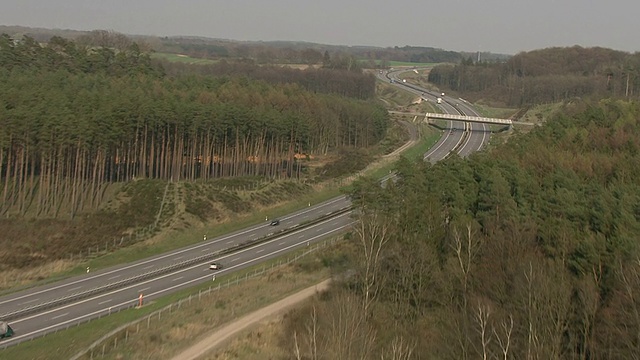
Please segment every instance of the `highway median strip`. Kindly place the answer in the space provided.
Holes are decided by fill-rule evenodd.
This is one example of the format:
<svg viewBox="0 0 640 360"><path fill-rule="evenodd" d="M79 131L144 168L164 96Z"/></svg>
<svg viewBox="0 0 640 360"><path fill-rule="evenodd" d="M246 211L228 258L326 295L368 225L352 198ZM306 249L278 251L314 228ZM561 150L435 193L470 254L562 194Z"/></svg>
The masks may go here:
<svg viewBox="0 0 640 360"><path fill-rule="evenodd" d="M352 207L345 207L314 219L267 235L257 239L248 241L213 253L200 256L158 269L152 270L148 272L92 289L80 292L44 303L38 304L0 315L1 321L9 321L13 320L59 306L63 305L95 295L103 293L123 287L155 277L188 267L201 262L209 261L221 256L237 252L270 240L305 228L343 214L352 210Z"/></svg>

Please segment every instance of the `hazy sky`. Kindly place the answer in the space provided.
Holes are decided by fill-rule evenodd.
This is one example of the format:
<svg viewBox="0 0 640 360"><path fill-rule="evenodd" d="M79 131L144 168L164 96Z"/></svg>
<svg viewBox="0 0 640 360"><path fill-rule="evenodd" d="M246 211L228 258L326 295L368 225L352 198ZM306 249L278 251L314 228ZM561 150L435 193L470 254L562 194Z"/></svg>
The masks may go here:
<svg viewBox="0 0 640 360"><path fill-rule="evenodd" d="M191 35L249 41L294 40L336 45L413 46L427 46L459 51L484 51L509 54L546 47L579 45L584 47L599 46L632 52L640 51L640 0L421 0L382 1L378 0L210 0L0 0L0 25L19 25L35 27L82 30L104 29L129 34L166 36L179 35Z"/></svg>

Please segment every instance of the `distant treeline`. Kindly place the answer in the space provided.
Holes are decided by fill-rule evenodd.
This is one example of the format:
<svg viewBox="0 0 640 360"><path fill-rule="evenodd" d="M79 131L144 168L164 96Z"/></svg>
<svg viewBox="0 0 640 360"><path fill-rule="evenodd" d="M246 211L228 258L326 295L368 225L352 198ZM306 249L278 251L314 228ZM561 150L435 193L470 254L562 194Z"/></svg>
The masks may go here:
<svg viewBox="0 0 640 360"><path fill-rule="evenodd" d="M503 102L510 106L521 106L542 103L556 102L575 97L591 97L595 98L612 97L631 99L639 99L640 91L640 53L633 54L604 48L584 48L575 46L570 48L552 48L520 53L503 63L474 62L470 57L457 65L440 65L433 68L429 75L429 81L442 88L454 90L471 100L480 98Z"/></svg>
<svg viewBox="0 0 640 360"><path fill-rule="evenodd" d="M385 48L379 47L355 46L350 47L342 46L333 46L309 43L283 42L237 42L211 39L195 38L164 38L159 41L154 42L154 48L158 51L184 54L196 57L214 59L237 58L250 59L262 64L317 64L322 63L326 66L326 60L329 56L334 62L333 67L341 62L334 59L349 58L374 61L379 64L391 61L422 63L458 63L470 57L477 57L477 53L449 51L432 47L398 46ZM504 61L510 56L488 53L480 53L481 58L485 61Z"/></svg>
<svg viewBox="0 0 640 360"><path fill-rule="evenodd" d="M208 65L193 65L174 62L174 63L163 62L163 67L169 75L191 73L207 76L219 77L223 76L240 77L246 77L258 80L263 80L271 84L287 84L296 83L312 93L330 93L364 100L373 98L375 94L375 77L370 74L364 75L355 60L352 67L342 66L335 69L327 68L309 68L301 70L285 67L268 65L258 66L252 63L238 62L230 62L223 60L219 63Z"/></svg>
<svg viewBox="0 0 640 360"><path fill-rule="evenodd" d="M386 133L388 115L383 108L369 101L340 96L336 93L364 98L373 93L374 83L369 76L353 72L331 75L329 70L304 72L299 76L294 75L297 70L273 68L266 70L272 77L264 76L256 66L221 65L211 68L214 76L176 73L169 77L132 43L126 51L109 48L80 46L68 40L54 38L44 47L29 37L18 41L2 35L0 44L0 214L34 214L45 216L57 215L61 207L70 208L72 215L84 208L95 208L100 204L103 184L143 177L170 180L190 180L229 176L256 175L271 177L292 177L300 171L299 154L327 153L341 147L366 147L376 144ZM363 89L355 89L352 83L321 80L323 76L330 80L345 76ZM313 74L318 74L318 94L295 83L300 82L314 90Z"/></svg>

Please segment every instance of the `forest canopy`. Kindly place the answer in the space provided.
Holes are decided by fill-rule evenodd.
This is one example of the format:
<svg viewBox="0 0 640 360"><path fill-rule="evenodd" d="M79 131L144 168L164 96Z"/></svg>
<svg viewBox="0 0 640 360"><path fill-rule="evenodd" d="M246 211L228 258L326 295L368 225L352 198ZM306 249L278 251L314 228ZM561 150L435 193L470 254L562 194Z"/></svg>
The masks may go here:
<svg viewBox="0 0 640 360"><path fill-rule="evenodd" d="M186 180L252 175L274 178L296 177L296 154L326 153L342 147L368 147L376 144L385 135L388 122L388 113L371 99L375 83L371 75L351 72L344 82L322 80L345 77L343 71L335 74L328 70L305 71L273 68L263 70L254 65L222 65L210 69L211 74L175 73L169 76L133 43L125 50L102 47L85 47L55 36L44 46L27 37L17 42L5 35L0 37L0 182L0 214L23 215L30 209L43 216L56 216L61 202L69 202L72 215L84 207L92 208L98 205L103 184L140 178Z"/></svg>
<svg viewBox="0 0 640 360"><path fill-rule="evenodd" d="M379 354L399 351L405 358L471 359L476 358L542 359L630 359L640 353L637 335L640 331L640 254L638 244L640 229L640 152L640 106L615 99L596 102L574 102L565 105L546 125L467 160L455 156L434 165L404 159L397 167L399 180L381 189L374 178L358 181L350 195L358 210L358 222L348 243L351 255L349 268L353 273L331 294L292 317L286 339L297 333L301 354L328 353L328 358L379 359ZM314 338L305 330L314 327ZM346 339L339 340L338 334L348 334ZM317 350L305 344L319 344Z"/></svg>
<svg viewBox="0 0 640 360"><path fill-rule="evenodd" d="M630 53L603 48L586 48L575 46L566 48L550 48L520 53L503 62L475 62L469 58L456 65L439 65L434 67L429 75L429 81L438 86L458 92L471 100L480 98L513 106L524 106L535 104L557 102L577 97L597 99L608 97L630 99L640 99L640 53Z"/></svg>

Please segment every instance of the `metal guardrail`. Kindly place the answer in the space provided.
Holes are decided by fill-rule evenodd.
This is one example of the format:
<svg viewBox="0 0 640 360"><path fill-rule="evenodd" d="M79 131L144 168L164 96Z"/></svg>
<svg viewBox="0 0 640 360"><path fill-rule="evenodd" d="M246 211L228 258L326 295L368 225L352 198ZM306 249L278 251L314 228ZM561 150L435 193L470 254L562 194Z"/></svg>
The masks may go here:
<svg viewBox="0 0 640 360"><path fill-rule="evenodd" d="M1 321L9 321L13 320L49 309L87 298L91 296L103 293L145 280L172 272L176 270L182 269L201 262L209 261L221 256L243 250L250 247L313 225L329 219L343 214L352 210L352 207L347 207L325 214L311 221L272 233L255 240L251 240L213 253L200 256L158 269L154 270L122 280L53 300L48 302L35 305L0 315Z"/></svg>
<svg viewBox="0 0 640 360"><path fill-rule="evenodd" d="M88 323L94 320L130 309L138 307L138 299L137 298L131 300L128 304L114 308L109 307L97 312L92 315L56 328L50 328L40 332L32 333L27 337L17 342L12 338L3 339L0 343L0 350L15 346L27 341L31 341L37 338L62 331ZM127 324L111 332L111 334L115 334L120 330L124 329L131 324L135 324L155 316L164 311L173 307L180 307L181 302L190 301L192 297L199 299L202 295L206 295L215 291L219 291L232 285L236 285L244 280L250 279L265 272L264 266L261 272L254 272L250 275L241 276L229 277L226 282L222 281L215 287L210 286L208 290L200 290L196 293L192 293L184 297L176 302L165 307L157 310ZM278 266L292 263L321 248L326 246L326 244L335 242L335 239L330 239L315 245L310 249L299 255L292 257L287 257L286 261L282 260L277 263L272 265L272 268ZM101 343L111 335L107 334L86 349L90 352L95 345ZM87 353L84 350L70 359L76 359Z"/></svg>

